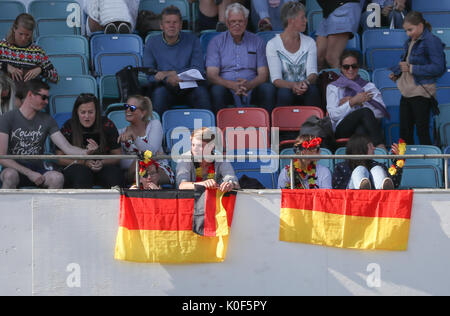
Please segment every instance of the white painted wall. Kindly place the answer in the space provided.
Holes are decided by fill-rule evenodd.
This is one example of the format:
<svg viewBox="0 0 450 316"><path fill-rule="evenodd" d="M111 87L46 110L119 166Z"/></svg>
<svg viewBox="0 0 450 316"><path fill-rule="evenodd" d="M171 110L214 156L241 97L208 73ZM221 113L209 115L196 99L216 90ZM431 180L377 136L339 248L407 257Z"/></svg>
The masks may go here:
<svg viewBox="0 0 450 316"><path fill-rule="evenodd" d="M450 193L433 193L415 192L408 251L402 252L346 250L278 241L280 196L279 191L268 191L263 194L253 191L238 194L227 257L224 263L214 264L178 265L143 264L115 261L113 258L118 221L118 192L105 190L75 193L42 190L23 193L0 192L0 295L216 295L257 295L261 296L280 295L450 295L450 275L448 266L450 261ZM379 268L380 287L369 287L371 278L377 271L372 267Z"/></svg>

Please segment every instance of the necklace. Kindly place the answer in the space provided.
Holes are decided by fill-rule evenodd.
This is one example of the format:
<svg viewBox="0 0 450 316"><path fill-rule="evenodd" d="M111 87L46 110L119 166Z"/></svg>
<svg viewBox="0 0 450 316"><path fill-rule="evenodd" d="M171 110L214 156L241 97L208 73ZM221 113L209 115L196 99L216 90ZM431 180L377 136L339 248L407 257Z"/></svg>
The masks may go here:
<svg viewBox="0 0 450 316"><path fill-rule="evenodd" d="M319 188L315 181L317 180L316 173L316 162L312 162L307 166L306 170L301 169L300 159L295 159L293 164L294 166L294 189L317 189ZM286 166L289 179L290 177L290 170L289 166ZM286 184L286 188L290 189L290 183ZM308 187L305 187L305 182L307 183Z"/></svg>

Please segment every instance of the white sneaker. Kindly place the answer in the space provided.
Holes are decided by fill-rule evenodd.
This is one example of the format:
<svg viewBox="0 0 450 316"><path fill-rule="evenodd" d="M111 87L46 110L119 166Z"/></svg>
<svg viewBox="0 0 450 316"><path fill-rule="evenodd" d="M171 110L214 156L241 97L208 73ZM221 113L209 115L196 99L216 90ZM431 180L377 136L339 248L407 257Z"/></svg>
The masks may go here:
<svg viewBox="0 0 450 316"><path fill-rule="evenodd" d="M388 177L387 177L383 180L382 189L385 190L394 190L394 185L392 179Z"/></svg>

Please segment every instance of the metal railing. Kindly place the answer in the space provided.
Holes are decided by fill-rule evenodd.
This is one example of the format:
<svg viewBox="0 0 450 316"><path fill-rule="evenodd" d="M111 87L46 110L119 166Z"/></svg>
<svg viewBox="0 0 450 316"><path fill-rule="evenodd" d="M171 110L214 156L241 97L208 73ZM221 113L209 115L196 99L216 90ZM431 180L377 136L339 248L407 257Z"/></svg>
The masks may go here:
<svg viewBox="0 0 450 316"><path fill-rule="evenodd" d="M330 159L334 160L339 159L356 159L360 160L377 159L444 159L444 177L445 189L449 189L448 176L448 161L450 158L450 154L419 154L397 155L382 154L372 155L322 155L318 154L314 155L295 155L297 154L283 155L272 154L242 155L237 154L229 155L219 155L206 155L202 157L205 159L220 161L240 161L256 159L291 159L290 169L291 167L291 189L293 186L292 172L293 164L293 159L296 159L300 157L303 159ZM55 160L62 159L85 160L124 159L138 159L138 155L0 155L0 159L23 160ZM193 158L196 159L197 157L182 155L156 155L151 158L158 160L165 159L174 160L189 161ZM139 183L139 164L136 164L136 183Z"/></svg>

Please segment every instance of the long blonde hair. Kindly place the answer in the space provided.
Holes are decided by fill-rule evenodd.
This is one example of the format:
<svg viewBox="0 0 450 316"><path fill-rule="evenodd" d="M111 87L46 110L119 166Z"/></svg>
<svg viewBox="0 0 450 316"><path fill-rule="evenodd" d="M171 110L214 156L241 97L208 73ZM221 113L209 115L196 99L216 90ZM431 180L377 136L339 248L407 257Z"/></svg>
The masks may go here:
<svg viewBox="0 0 450 316"><path fill-rule="evenodd" d="M33 42L33 32L36 24L34 19L32 15L25 13L21 13L23 14L18 15L15 20L12 26L8 32L6 39L8 43L15 45L16 45L15 40L15 32L19 26L20 26L32 32L30 42Z"/></svg>
<svg viewBox="0 0 450 316"><path fill-rule="evenodd" d="M149 97L144 96L140 95L132 95L128 97L128 100L133 98L136 99L143 110L146 111L146 115L143 117L143 121L147 121L146 122L153 119L153 107L152 102Z"/></svg>
<svg viewBox="0 0 450 316"><path fill-rule="evenodd" d="M8 102L3 103L3 100L0 100L0 115L4 114L5 113L14 109L15 105L15 99L16 91L15 84L11 78L4 74L0 74L0 97L4 90L9 90L9 93L10 97Z"/></svg>

